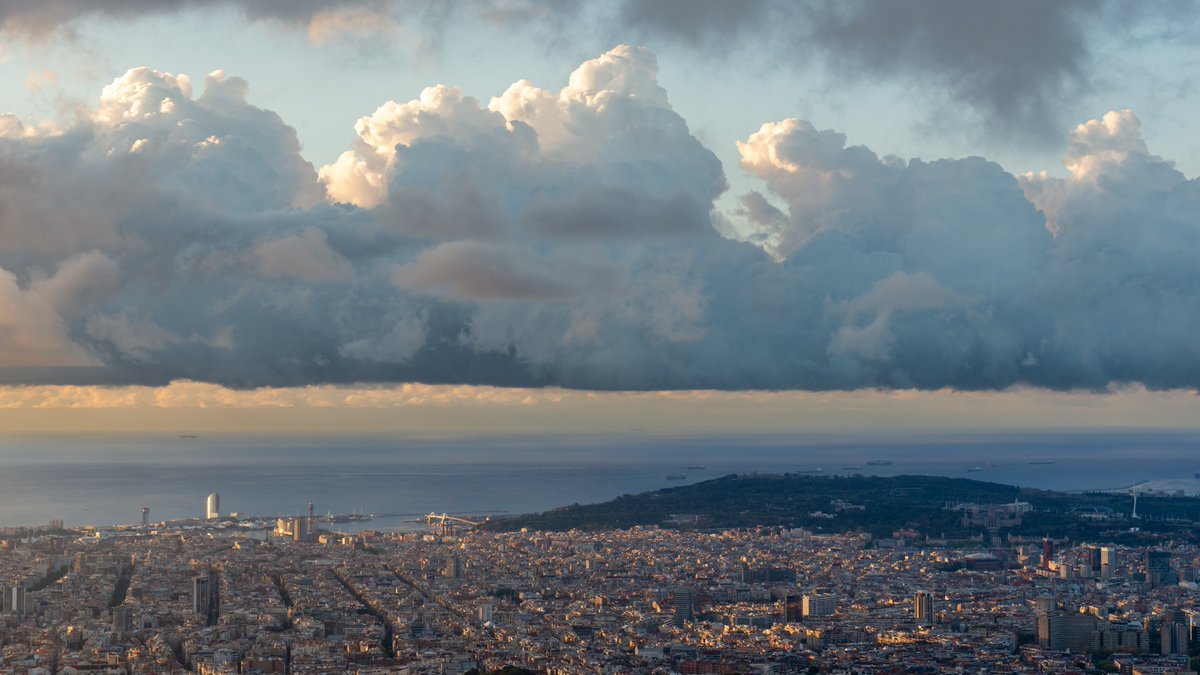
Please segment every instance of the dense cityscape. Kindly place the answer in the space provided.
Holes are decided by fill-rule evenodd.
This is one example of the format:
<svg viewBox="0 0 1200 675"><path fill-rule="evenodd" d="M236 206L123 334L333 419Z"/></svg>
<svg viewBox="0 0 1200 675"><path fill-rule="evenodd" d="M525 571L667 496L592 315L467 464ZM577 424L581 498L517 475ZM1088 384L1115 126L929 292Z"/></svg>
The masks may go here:
<svg viewBox="0 0 1200 675"><path fill-rule="evenodd" d="M603 531L482 531L470 519L431 515L424 531L341 534L335 524L311 515L279 519L271 532L249 533L221 512L214 493L202 519L140 525L66 531L58 521L47 527L0 531L0 672L33 675L81 673L295 673L458 673L526 670L539 673L1020 673L1053 672L1188 673L1200 609L1200 548L1165 538L1143 547L1002 536L998 529L1019 519L1026 504L975 505L963 511L964 524L983 513L978 536L956 541L909 529L878 538L861 532L831 534L777 527L703 531L655 526Z"/></svg>

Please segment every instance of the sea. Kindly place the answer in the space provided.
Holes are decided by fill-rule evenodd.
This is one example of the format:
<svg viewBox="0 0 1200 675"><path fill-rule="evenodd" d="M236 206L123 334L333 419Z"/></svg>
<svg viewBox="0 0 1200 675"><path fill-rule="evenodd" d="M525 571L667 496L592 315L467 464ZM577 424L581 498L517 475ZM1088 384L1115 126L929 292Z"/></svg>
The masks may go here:
<svg viewBox="0 0 1200 675"><path fill-rule="evenodd" d="M372 521L345 524L341 529L416 530L421 516L430 512L481 516L536 512L570 504L606 501L618 496L707 480L730 474L805 472L817 475L938 475L1057 490L1163 489L1200 495L1200 431L1120 432L947 433L941 432L727 436L647 435L634 432L601 436L465 438L162 436L0 436L0 527L39 525L61 519L68 526L108 526L141 522L141 507L149 507L151 522L202 517L208 493L219 492L222 512L256 516L300 515L312 501L317 514L376 514Z"/></svg>

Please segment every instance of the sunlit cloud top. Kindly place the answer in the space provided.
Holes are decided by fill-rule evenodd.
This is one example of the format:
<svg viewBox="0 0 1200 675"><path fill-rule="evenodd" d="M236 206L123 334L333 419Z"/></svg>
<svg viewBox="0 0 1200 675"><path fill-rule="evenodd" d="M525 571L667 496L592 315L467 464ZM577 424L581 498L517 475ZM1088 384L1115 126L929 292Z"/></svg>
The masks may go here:
<svg viewBox="0 0 1200 675"><path fill-rule="evenodd" d="M515 59L503 87L479 91L449 79L384 94L331 134L346 140L339 153L314 163L290 118L304 110L271 110L258 99L259 84L226 70L186 74L146 64L109 74L109 83L52 115L0 115L0 384L21 385L0 397L22 407L91 408L94 401L156 407L416 406L447 400L512 405L560 401L566 391L946 391L1195 389L1200 376L1200 182L1170 156L1178 147L1149 143L1142 126L1157 110L1136 111L1115 99L1075 120L1066 101L1091 89L1096 45L1134 31L1153 31L1173 5L1151 9L1128 3L911 3L903 13L884 2L732 3L625 0L603 10L573 3L501 1L412 13L417 4L382 0L333 2L131 1L114 3L8 3L0 8L0 29L36 50L113 20L233 13L269 30L303 34L320 51L352 34L388 41L414 38L434 55L458 48L442 38L456 20L488 35L517 30L556 39L573 32L612 42L537 82ZM722 54L750 69L763 67L747 45L757 33L781 63L809 55L827 76L857 87L925 84L937 90L944 118L978 127L983 150L963 159L903 158L863 144L854 131L771 110L733 138L694 123L663 78L663 53ZM1061 161L1017 171L981 156L997 136L1028 143L1061 138ZM715 84L705 99L713 109L736 107ZM30 90L56 86L57 74L45 69ZM1178 36L1154 38L1166 49Z"/></svg>

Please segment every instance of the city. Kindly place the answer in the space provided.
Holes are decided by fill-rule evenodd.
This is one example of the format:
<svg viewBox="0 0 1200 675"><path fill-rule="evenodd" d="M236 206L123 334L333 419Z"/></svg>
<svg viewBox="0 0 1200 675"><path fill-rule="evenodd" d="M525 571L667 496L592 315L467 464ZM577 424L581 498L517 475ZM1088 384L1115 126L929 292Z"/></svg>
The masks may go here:
<svg viewBox="0 0 1200 675"><path fill-rule="evenodd" d="M1200 547L1166 540L1145 548L1011 538L996 550L899 530L889 538L774 527L705 531L649 526L623 530L490 532L472 526L468 518L430 517L427 531L338 534L310 515L280 520L270 535L230 531L214 494L204 520L67 532L61 525L0 533L0 673L133 673L483 673L517 667L540 673L1080 673L1106 671L1166 675L1191 672L1200 605Z"/></svg>
<svg viewBox="0 0 1200 675"><path fill-rule="evenodd" d="M1004 675L1186 675L1200 664L1200 0L0 0L0 675Z"/></svg>

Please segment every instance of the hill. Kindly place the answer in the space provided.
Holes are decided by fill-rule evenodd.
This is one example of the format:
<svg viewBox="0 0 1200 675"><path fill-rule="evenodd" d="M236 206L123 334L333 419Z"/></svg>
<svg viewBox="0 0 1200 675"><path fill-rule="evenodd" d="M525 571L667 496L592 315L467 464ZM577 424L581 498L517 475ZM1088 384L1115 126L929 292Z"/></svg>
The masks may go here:
<svg viewBox="0 0 1200 675"><path fill-rule="evenodd" d="M963 524L962 512L947 508L960 503L989 504L1028 502L1034 511L1022 515L1021 523L1004 531L1024 535L1087 538L1101 531L1136 528L1129 534L1170 533L1179 538L1194 538L1193 525L1200 520L1200 499L1188 497L1141 497L1138 506L1140 521L1127 518L1132 502L1127 495L1104 493L1077 494L1039 490L960 478L928 476L815 476L803 474L761 475L728 475L704 482L619 497L611 501L587 505L573 504L541 513L497 518L484 526L499 531L527 528L537 530L614 529L653 525L713 529L740 527L804 527L818 531L865 531L877 536L889 536L898 529L911 528L928 535L953 537L978 535L984 527Z"/></svg>

